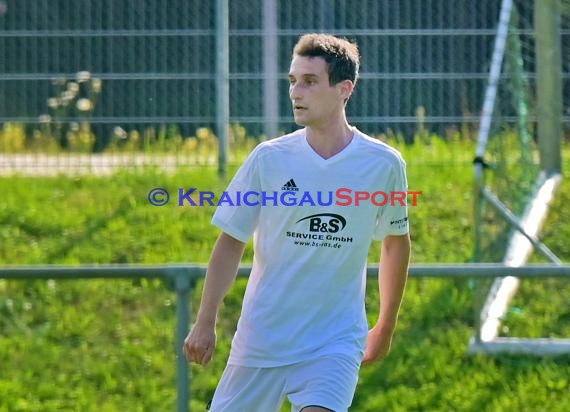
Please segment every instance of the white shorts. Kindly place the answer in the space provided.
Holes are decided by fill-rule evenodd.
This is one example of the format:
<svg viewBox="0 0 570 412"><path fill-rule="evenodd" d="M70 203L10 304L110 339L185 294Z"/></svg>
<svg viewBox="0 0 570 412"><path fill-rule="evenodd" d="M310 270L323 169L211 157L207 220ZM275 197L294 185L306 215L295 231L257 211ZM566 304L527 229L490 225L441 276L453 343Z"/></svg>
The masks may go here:
<svg viewBox="0 0 570 412"><path fill-rule="evenodd" d="M351 404L357 384L360 364L347 356L337 355L330 355L290 365L266 368L255 368L232 365L227 366L221 378L211 403L210 412L279 412L286 396L292 406L292 411L297 412L308 406L321 406L335 412L346 412Z"/></svg>

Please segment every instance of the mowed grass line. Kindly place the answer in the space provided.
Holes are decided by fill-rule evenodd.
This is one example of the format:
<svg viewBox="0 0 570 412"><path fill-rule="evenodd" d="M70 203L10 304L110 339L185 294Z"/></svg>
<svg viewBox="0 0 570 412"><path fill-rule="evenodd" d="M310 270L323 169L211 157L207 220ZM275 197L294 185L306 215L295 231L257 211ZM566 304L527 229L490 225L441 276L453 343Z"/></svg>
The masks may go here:
<svg viewBox="0 0 570 412"><path fill-rule="evenodd" d="M175 296L170 286L158 280L130 281L92 280L43 281L0 281L0 411L175 411ZM221 191L227 183L218 179L213 169L193 169L170 175L154 172L119 174L113 177L47 178L10 177L0 179L3 196L0 202L0 264L160 263L207 262L217 231L209 223L213 207L178 207L174 202L160 208L148 205L148 190L161 186L173 193L179 188ZM501 357L467 356L466 350L474 322L476 281L433 279L410 279L393 350L388 360L362 370L353 411L557 411L570 410L566 394L570 372L570 358L540 359L519 356ZM458 145L447 152L440 151L438 161L424 161L428 148L407 151L410 190L423 190L417 206L410 209L414 262L469 262L472 249L472 167L469 161L457 160L456 154L469 149ZM511 332L530 332L537 337L555 333L569 337L567 291L562 281L529 281L530 301L522 298L517 307L524 307L508 319ZM192 366L192 409L203 410L223 369L240 308L246 280L238 279L222 307L218 330L218 346L214 361L206 368ZM565 184L546 226L560 229L546 232L545 241L563 260L568 261L566 224L569 216L563 202L570 193ZM377 283L371 280L367 294L370 322L376 320L378 304ZM372 245L368 261L378 262L379 243ZM202 285L200 281L193 293L193 311L197 308ZM251 263L251 243L243 260ZM541 321L543 307L551 314Z"/></svg>

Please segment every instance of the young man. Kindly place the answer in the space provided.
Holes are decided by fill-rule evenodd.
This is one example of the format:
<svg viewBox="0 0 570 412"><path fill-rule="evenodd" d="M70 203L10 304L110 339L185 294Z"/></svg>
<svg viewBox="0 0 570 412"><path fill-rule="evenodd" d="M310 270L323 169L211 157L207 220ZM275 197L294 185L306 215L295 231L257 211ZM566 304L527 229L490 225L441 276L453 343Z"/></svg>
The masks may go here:
<svg viewBox="0 0 570 412"><path fill-rule="evenodd" d="M347 411L353 399L360 365L384 358L389 351L406 282L410 249L406 205L392 199L391 192L407 192L405 163L397 151L349 126L344 108L354 90L359 68L359 53L356 45L330 35L310 34L301 37L294 49L289 74L291 99L295 122L305 128L285 136L258 145L237 173L227 190L232 199L243 196L242 206L222 203L211 220L222 231L215 245L208 268L200 307L195 324L186 338L184 349L189 361L204 365L211 359L216 342L215 327L219 306L233 281L247 241L254 236L254 261L228 363L214 395L211 412L278 412L286 396L296 412ZM380 302L379 320L369 332L364 308L367 256L372 239L383 240L379 272ZM377 196L356 203L356 191L362 199L366 193L385 192L388 198Z"/></svg>

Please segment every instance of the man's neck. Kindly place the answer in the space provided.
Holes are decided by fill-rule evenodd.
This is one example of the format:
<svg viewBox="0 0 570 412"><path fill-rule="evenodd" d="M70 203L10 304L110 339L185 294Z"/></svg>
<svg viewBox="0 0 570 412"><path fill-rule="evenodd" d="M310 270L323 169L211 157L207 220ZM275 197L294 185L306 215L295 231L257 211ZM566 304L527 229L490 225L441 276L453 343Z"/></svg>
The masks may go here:
<svg viewBox="0 0 570 412"><path fill-rule="evenodd" d="M322 128L308 127L306 129L307 142L308 142L315 152L325 159L332 157L342 151L352 140L354 134L354 130L344 118L344 121L339 124L332 124Z"/></svg>

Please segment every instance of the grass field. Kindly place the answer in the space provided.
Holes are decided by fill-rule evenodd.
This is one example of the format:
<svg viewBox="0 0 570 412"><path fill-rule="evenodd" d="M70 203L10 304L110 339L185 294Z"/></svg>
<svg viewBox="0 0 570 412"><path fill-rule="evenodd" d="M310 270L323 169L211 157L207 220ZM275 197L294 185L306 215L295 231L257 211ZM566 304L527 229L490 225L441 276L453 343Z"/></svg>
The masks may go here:
<svg viewBox="0 0 570 412"><path fill-rule="evenodd" d="M135 281L83 280L49 281L0 281L0 412L40 411L175 411L175 296L171 288L160 281L143 279ZM150 171L106 177L0 177L0 264L160 263L207 262L217 232L209 223L213 207L151 206L146 199L150 189L161 186L174 193L178 187L221 191L227 183L218 179L213 169L203 168L168 174ZM353 407L353 411L570 411L570 357L549 358L468 356L466 350L476 316L475 280L410 279L392 352L385 361L363 369ZM423 190L417 206L410 210L413 243L412 262L468 262L472 252L472 146L458 141L450 145L406 148L410 190ZM568 280L526 280L506 320L503 336L570 337L570 288ZM192 408L196 411L204 410L224 366L246 282L239 279L224 302L218 327L218 346L214 361L206 368L192 367ZM565 182L550 215L544 237L546 244L566 262L570 260L569 187ZM370 322L376 320L378 301L375 283L371 282L367 294ZM377 262L379 246L376 242L370 252L369 262ZM194 290L193 309L197 308L201 284ZM248 246L243 263L251 262L252 248Z"/></svg>

